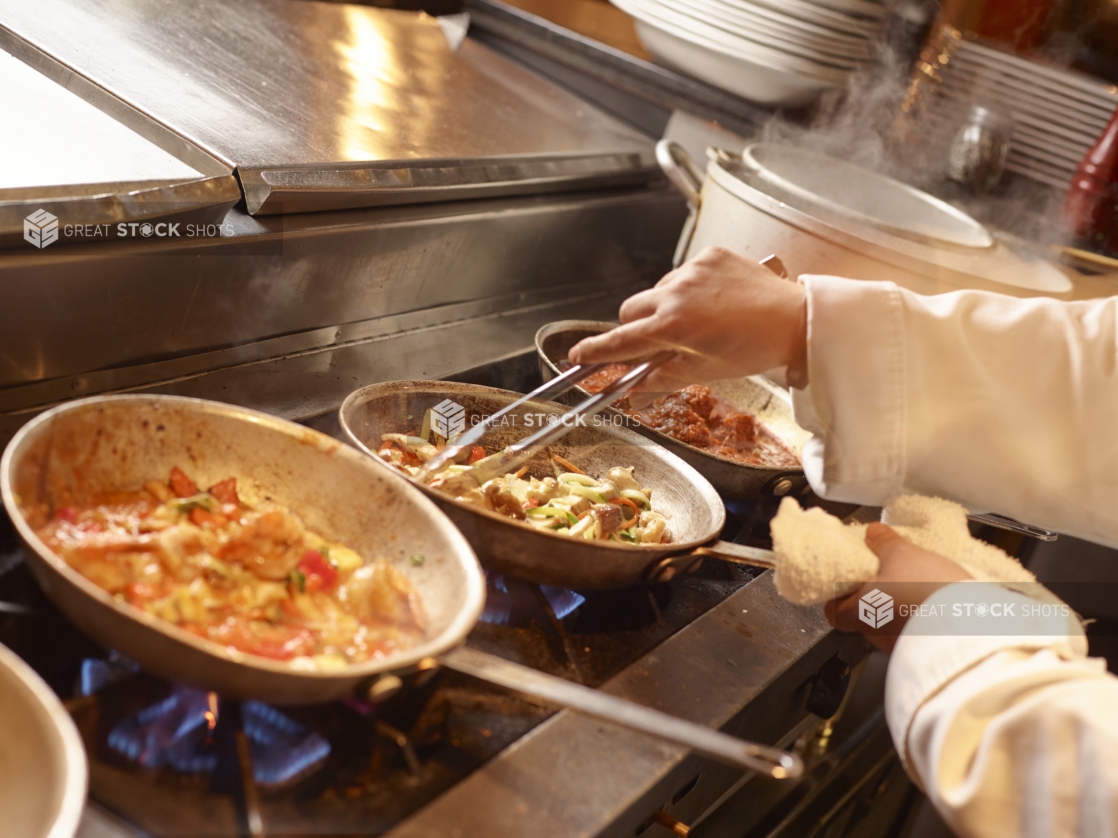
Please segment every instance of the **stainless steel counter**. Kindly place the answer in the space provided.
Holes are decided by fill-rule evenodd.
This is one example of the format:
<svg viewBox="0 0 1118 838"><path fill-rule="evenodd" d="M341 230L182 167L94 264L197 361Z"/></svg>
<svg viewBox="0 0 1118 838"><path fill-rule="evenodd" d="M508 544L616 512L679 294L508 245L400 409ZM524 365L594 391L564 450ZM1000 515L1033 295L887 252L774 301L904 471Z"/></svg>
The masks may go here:
<svg viewBox="0 0 1118 838"><path fill-rule="evenodd" d="M237 169L250 213L277 213L539 192L593 186L643 183L658 175L648 138L471 39L453 51L436 19L420 14L303 0L35 0L0 0L0 45L58 80L80 79L79 93L96 88L122 103L119 116L142 133L167 130Z"/></svg>

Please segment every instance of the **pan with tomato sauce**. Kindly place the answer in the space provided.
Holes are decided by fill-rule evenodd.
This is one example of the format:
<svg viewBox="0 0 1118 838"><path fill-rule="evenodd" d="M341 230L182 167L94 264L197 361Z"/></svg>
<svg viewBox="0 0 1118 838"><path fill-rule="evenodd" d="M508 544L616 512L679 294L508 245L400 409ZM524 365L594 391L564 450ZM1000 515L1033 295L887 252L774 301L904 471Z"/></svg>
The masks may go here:
<svg viewBox="0 0 1118 838"><path fill-rule="evenodd" d="M360 555L307 529L296 512L268 501L252 507L239 498L235 478L228 478L203 491L176 466L166 482L150 481L142 491L114 494L80 506L62 506L38 532L43 541L77 571L119 599L221 645L247 653L290 662L295 668L327 670L381 658L412 646L424 635L425 621L417 594L403 574L382 558L367 563Z"/></svg>
<svg viewBox="0 0 1118 838"><path fill-rule="evenodd" d="M706 385L691 385L659 398L642 411L633 410L627 397L616 402L614 406L637 419L643 424L672 438L701 449L743 463L771 468L799 468L800 459L753 415L739 410L725 400L718 398ZM579 386L591 393L597 393L629 371L629 365L617 363L609 365L583 380Z"/></svg>

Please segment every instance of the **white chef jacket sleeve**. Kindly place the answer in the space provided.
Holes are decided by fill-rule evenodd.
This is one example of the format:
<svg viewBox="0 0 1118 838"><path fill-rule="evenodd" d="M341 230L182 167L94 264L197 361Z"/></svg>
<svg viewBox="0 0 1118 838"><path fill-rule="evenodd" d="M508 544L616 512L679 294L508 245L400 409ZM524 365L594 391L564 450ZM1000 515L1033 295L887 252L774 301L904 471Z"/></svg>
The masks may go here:
<svg viewBox="0 0 1118 838"><path fill-rule="evenodd" d="M963 838L1015 838L1019 836L1118 836L1118 677L1107 674L1103 660L1086 658L1086 640L1074 620L1065 636L1053 636L1050 619L1037 627L1048 634L961 638L952 628L949 616L913 616L906 625L891 656L886 681L886 713L891 732L907 768L951 828ZM943 588L927 600L925 605L958 601L963 586L998 587L968 581ZM1022 594L998 589L998 599L1037 603ZM966 598L975 598L971 587Z"/></svg>
<svg viewBox="0 0 1118 838"><path fill-rule="evenodd" d="M974 290L924 297L887 283L804 275L808 309L808 388L793 393L797 421L816 435L804 449L804 470L817 493L830 499L877 506L898 493L911 492L953 499L974 511L993 511L1038 526L1118 547L1118 297L1080 302L1063 302L1046 298L1021 299Z"/></svg>

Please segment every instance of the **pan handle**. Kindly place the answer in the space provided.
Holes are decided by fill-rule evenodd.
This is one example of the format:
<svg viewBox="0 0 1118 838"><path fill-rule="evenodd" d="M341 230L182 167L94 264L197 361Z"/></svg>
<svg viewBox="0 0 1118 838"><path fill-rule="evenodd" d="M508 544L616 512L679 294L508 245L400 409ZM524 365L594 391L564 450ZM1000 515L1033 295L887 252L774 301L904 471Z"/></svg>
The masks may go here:
<svg viewBox="0 0 1118 838"><path fill-rule="evenodd" d="M776 557L772 551L718 540L706 546L700 547L688 553L674 555L663 559L649 568L646 579L651 583L667 582L681 573L696 569L704 557L708 556L735 563L770 569L776 569Z"/></svg>
<svg viewBox="0 0 1118 838"><path fill-rule="evenodd" d="M777 779L794 778L802 776L804 765L798 756L775 748L739 739L695 723L529 668L477 650L463 646L439 656L440 663L451 669L493 684L518 692L688 748L732 766L759 772Z"/></svg>

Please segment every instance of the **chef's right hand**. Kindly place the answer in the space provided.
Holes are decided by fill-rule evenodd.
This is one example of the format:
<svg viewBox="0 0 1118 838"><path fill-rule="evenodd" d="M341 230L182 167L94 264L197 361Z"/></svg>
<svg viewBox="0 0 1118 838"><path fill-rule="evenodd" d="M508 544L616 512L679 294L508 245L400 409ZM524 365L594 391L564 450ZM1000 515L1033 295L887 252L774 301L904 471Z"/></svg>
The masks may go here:
<svg viewBox="0 0 1118 838"><path fill-rule="evenodd" d="M779 277L769 269L723 248L710 247L661 279L654 288L638 293L624 302L620 310L621 326L607 333L582 340L571 349L569 359L577 364L628 361L667 348L678 350L680 354L649 375L636 389L652 393L668 393L690 384L754 374L786 365L800 374L792 376L806 382L806 291L800 284Z"/></svg>

